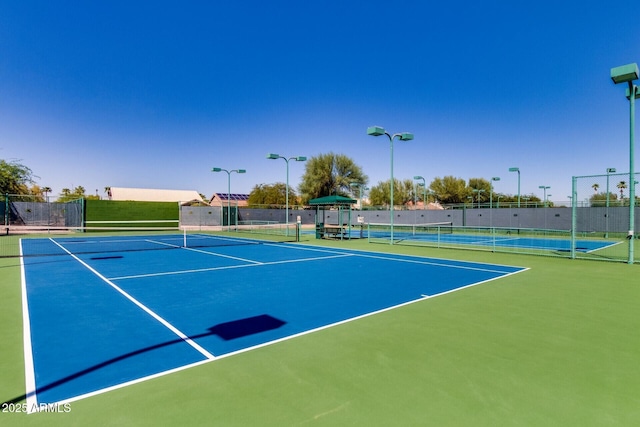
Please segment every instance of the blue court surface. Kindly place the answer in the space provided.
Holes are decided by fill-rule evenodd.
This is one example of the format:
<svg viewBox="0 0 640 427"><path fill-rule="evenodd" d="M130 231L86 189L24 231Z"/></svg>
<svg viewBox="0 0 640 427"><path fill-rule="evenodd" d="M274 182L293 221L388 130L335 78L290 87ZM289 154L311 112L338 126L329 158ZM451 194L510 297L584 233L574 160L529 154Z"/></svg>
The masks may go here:
<svg viewBox="0 0 640 427"><path fill-rule="evenodd" d="M99 244L86 238L25 239L22 244L27 402L32 404L68 402L233 354L434 296L521 272L525 268L309 246L285 243L260 243L244 240L230 245L228 239L220 246L163 250L123 250L118 245L101 253L96 248L109 248L110 239L130 239L101 237ZM61 255L29 256L44 247ZM172 245L153 240L152 245Z"/></svg>

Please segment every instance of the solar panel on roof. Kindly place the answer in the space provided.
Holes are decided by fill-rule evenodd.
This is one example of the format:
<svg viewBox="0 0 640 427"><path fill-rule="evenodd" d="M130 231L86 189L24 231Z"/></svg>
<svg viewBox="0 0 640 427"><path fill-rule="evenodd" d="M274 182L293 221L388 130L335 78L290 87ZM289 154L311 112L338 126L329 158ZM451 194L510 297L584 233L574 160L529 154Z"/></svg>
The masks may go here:
<svg viewBox="0 0 640 427"><path fill-rule="evenodd" d="M242 194L232 193L228 195L227 193L217 193L218 197L222 200L228 200L243 201L248 200L249 196L249 195L246 194Z"/></svg>

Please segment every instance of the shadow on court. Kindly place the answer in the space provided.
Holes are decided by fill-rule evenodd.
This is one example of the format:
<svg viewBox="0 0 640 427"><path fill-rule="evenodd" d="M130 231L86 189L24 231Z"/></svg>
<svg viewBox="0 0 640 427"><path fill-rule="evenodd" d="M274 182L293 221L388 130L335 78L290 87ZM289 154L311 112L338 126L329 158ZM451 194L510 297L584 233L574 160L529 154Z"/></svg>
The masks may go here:
<svg viewBox="0 0 640 427"><path fill-rule="evenodd" d="M276 329L282 327L286 322L266 314L260 315L228 322L218 324L207 329L207 332L187 337L192 340L210 336L217 335L223 340L227 341ZM36 390L3 402L2 405L21 402L27 398L52 389L73 380L98 370L135 356L173 345L184 343L183 339L178 338L130 352L105 361L67 376L48 384L36 388Z"/></svg>

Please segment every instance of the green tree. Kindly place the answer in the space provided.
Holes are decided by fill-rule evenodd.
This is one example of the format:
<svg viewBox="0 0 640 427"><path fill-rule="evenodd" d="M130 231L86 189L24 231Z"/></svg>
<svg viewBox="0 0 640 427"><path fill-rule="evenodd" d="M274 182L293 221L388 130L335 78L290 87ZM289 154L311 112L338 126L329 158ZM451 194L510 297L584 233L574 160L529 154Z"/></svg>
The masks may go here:
<svg viewBox="0 0 640 427"><path fill-rule="evenodd" d="M71 201L83 198L87 198L85 192L85 188L81 186L78 186L71 190L67 188L63 188L60 195L58 197L57 201L62 203Z"/></svg>
<svg viewBox="0 0 640 427"><path fill-rule="evenodd" d="M488 202L490 199L491 183L487 180L483 178L469 178L468 188L469 194L473 196L474 201L477 203L478 201L481 203ZM472 191L474 190L480 190L478 191Z"/></svg>
<svg viewBox="0 0 640 427"><path fill-rule="evenodd" d="M409 202L414 200L415 192L413 181L408 179L401 181L394 178L395 185L394 186L394 206L405 205ZM369 194L369 198L372 205L377 206L389 206L390 200L390 180L379 182L377 185L372 187Z"/></svg>
<svg viewBox="0 0 640 427"><path fill-rule="evenodd" d="M26 166L14 161L7 161L0 159L0 194L30 194L28 185L34 183L34 176L31 169Z"/></svg>
<svg viewBox="0 0 640 427"><path fill-rule="evenodd" d="M607 192L603 192L594 194L590 198L590 205L594 207L602 207L606 206L607 196ZM617 194L610 192L608 200L610 207L617 199Z"/></svg>
<svg viewBox="0 0 640 427"><path fill-rule="evenodd" d="M282 206L284 207L286 203L286 183L276 183L274 184L265 184L255 185L249 195L248 204L250 206L273 205ZM289 186L289 203L294 205L297 201L297 196L294 190Z"/></svg>
<svg viewBox="0 0 640 427"><path fill-rule="evenodd" d="M29 188L29 194L31 195L30 200L38 202L42 202L46 201L44 194L44 189L39 186L40 185L34 184Z"/></svg>
<svg viewBox="0 0 640 427"><path fill-rule="evenodd" d="M305 171L299 189L301 194L302 202L306 204L309 200L330 195L335 195L348 196L351 190L350 184L355 182L364 185L368 182L368 178L362 171L361 167L355 164L353 160L347 156L331 152L327 154L323 154L310 158L305 165Z"/></svg>
<svg viewBox="0 0 640 427"><path fill-rule="evenodd" d="M446 204L464 203L469 195L471 194L465 182L462 178L456 178L452 176L446 176L442 178L436 177L431 183L429 187L435 194L439 202Z"/></svg>

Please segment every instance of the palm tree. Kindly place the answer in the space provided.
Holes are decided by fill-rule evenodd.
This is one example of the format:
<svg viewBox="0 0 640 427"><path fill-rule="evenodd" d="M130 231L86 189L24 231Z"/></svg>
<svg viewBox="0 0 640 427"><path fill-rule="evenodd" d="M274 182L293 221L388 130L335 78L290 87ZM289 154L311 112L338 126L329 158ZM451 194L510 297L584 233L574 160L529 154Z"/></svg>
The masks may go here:
<svg viewBox="0 0 640 427"><path fill-rule="evenodd" d="M44 193L45 197L45 201L48 201L48 194L53 191L52 190L50 187L46 186L41 189L42 193Z"/></svg>
<svg viewBox="0 0 640 427"><path fill-rule="evenodd" d="M598 183L594 183L592 186L593 189L595 194L597 194L598 193L599 185Z"/></svg>
<svg viewBox="0 0 640 427"><path fill-rule="evenodd" d="M617 188L618 188L620 192L621 204L624 197L624 189L628 188L627 187L627 185L625 181L621 181L617 184Z"/></svg>

